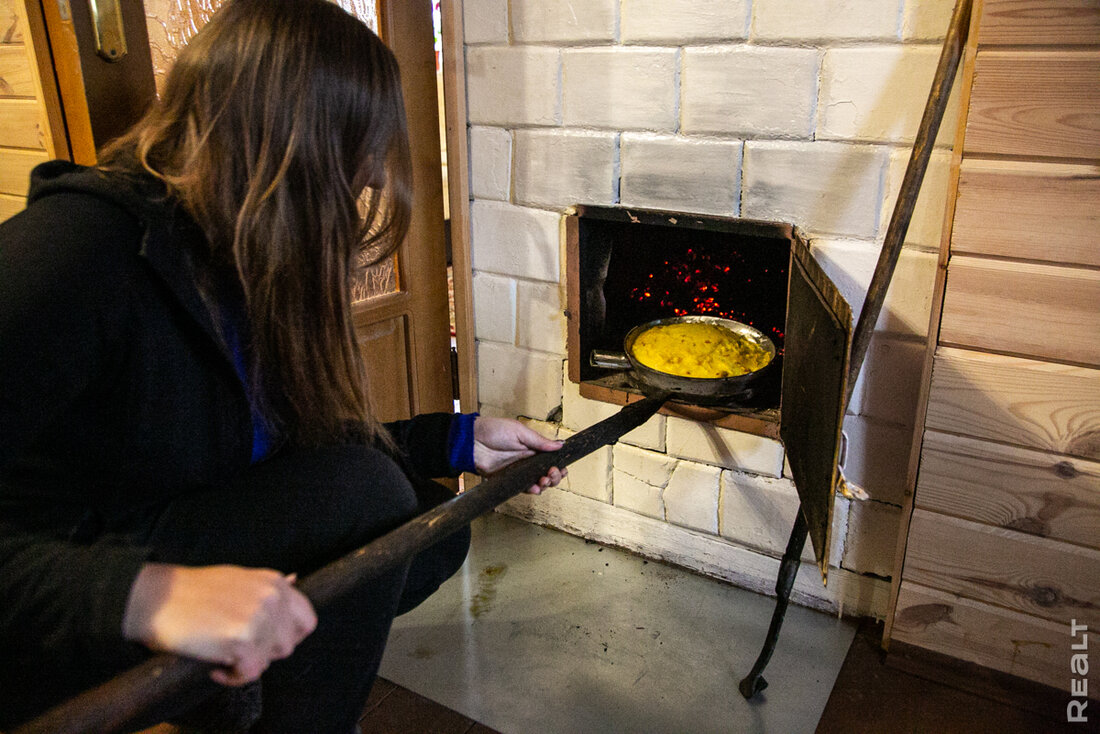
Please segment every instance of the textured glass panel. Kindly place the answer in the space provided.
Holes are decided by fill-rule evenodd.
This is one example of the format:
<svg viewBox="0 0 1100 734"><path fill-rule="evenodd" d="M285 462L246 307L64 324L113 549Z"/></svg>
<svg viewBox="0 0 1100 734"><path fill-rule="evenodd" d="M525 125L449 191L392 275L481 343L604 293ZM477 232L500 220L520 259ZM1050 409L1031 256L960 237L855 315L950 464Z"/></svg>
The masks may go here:
<svg viewBox="0 0 1100 734"><path fill-rule="evenodd" d="M158 93L161 89L165 73L174 61L180 50L206 21L223 0L144 0L153 66ZM337 4L366 23L377 32L376 0L337 0Z"/></svg>
<svg viewBox="0 0 1100 734"><path fill-rule="evenodd" d="M393 255L366 269L360 277L352 285L352 302L359 302L397 291L399 287L397 272L397 256Z"/></svg>
<svg viewBox="0 0 1100 734"><path fill-rule="evenodd" d="M165 75L180 51L209 18L216 8L221 4L221 0L144 0L153 67L158 93L161 91Z"/></svg>
<svg viewBox="0 0 1100 734"><path fill-rule="evenodd" d="M151 54L158 94L162 88L165 76L180 51L207 21L224 0L144 0ZM398 290L396 258L392 257L368 268L353 286L353 301L361 301ZM336 0L337 4L377 31L376 0Z"/></svg>

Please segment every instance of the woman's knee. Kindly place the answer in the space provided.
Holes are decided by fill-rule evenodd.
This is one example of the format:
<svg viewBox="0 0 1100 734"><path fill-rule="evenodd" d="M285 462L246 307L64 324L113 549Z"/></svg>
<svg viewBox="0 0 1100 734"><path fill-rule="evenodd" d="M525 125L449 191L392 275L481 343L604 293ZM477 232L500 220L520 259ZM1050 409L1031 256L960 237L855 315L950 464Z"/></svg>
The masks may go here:
<svg viewBox="0 0 1100 734"><path fill-rule="evenodd" d="M290 473L300 475L301 485L298 489L305 503L301 517L302 521L317 528L326 527L342 538L353 548L365 544L414 517L418 510L418 498L408 478L397 464L386 454L372 447L360 446L339 446L312 450L305 456L291 460L298 465Z"/></svg>
<svg viewBox="0 0 1100 734"><path fill-rule="evenodd" d="M375 539L417 515L417 497L405 474L388 455L366 446L341 446L289 451L253 467L227 487L175 499L160 518L148 539L158 560L196 565L223 563L269 567L301 573L309 571Z"/></svg>

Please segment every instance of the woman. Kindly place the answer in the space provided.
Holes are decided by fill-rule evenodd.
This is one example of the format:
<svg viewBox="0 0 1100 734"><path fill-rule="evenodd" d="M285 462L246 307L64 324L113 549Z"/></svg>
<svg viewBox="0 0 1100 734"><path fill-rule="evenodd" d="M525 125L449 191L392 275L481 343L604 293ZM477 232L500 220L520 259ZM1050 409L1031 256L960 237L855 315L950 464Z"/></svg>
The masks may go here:
<svg viewBox="0 0 1100 734"><path fill-rule="evenodd" d="M396 248L408 227L411 177L398 72L393 56L365 26L325 0L234 0L221 9L183 51L168 77L163 97L134 129L104 151L95 170L55 161L35 169L27 209L0 227L0 577L0 728L7 728L161 650L219 663L212 677L226 687L204 702L176 702L154 718L177 718L213 728L265 731L349 732L366 700L393 616L416 605L459 567L468 547L468 531L447 538L386 577L369 583L316 614L293 580L382 534L447 496L425 477L494 471L520 457L561 447L513 421L434 413L384 427L370 414L362 366L349 317L351 283L364 254L376 261ZM563 473L554 469L532 491L558 483Z"/></svg>

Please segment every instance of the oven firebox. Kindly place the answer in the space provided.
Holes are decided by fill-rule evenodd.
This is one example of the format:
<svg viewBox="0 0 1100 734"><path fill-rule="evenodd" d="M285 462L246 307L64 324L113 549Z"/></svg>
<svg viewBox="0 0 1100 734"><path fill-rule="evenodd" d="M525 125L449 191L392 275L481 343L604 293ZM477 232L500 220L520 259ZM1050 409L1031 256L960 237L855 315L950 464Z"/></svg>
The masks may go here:
<svg viewBox="0 0 1100 734"><path fill-rule="evenodd" d="M694 314L721 316L746 323L767 334L776 343L778 358L750 399L727 404L691 405L678 399L667 402L662 412L783 440L823 578L827 571L833 495L837 483L840 436L851 333L851 309L811 255L799 229L783 223L611 207L580 206L566 218L568 375L584 397L622 405L640 398L642 392L627 373L591 365L592 351L621 351L626 333L635 326L655 319Z"/></svg>

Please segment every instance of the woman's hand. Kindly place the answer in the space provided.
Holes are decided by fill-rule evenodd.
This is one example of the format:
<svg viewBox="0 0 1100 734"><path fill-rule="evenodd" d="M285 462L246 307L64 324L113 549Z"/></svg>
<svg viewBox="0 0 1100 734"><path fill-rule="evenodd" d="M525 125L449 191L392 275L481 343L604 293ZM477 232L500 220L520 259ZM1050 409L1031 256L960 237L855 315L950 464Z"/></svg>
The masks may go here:
<svg viewBox="0 0 1100 734"><path fill-rule="evenodd" d="M131 590L123 623L124 635L151 648L222 664L210 674L215 681L225 685L240 685L258 679L272 661L290 656L296 645L316 628L317 619L310 601L292 585L294 579L273 570L226 566L190 567L151 563L143 567Z"/></svg>
<svg viewBox="0 0 1100 734"><path fill-rule="evenodd" d="M480 474L491 474L521 459L531 456L540 451L555 451L561 448L562 442L546 438L516 420L482 416L478 416L474 424L474 464ZM538 494L545 488L557 485L567 474L567 469L554 467L538 482L527 490L531 493Z"/></svg>

